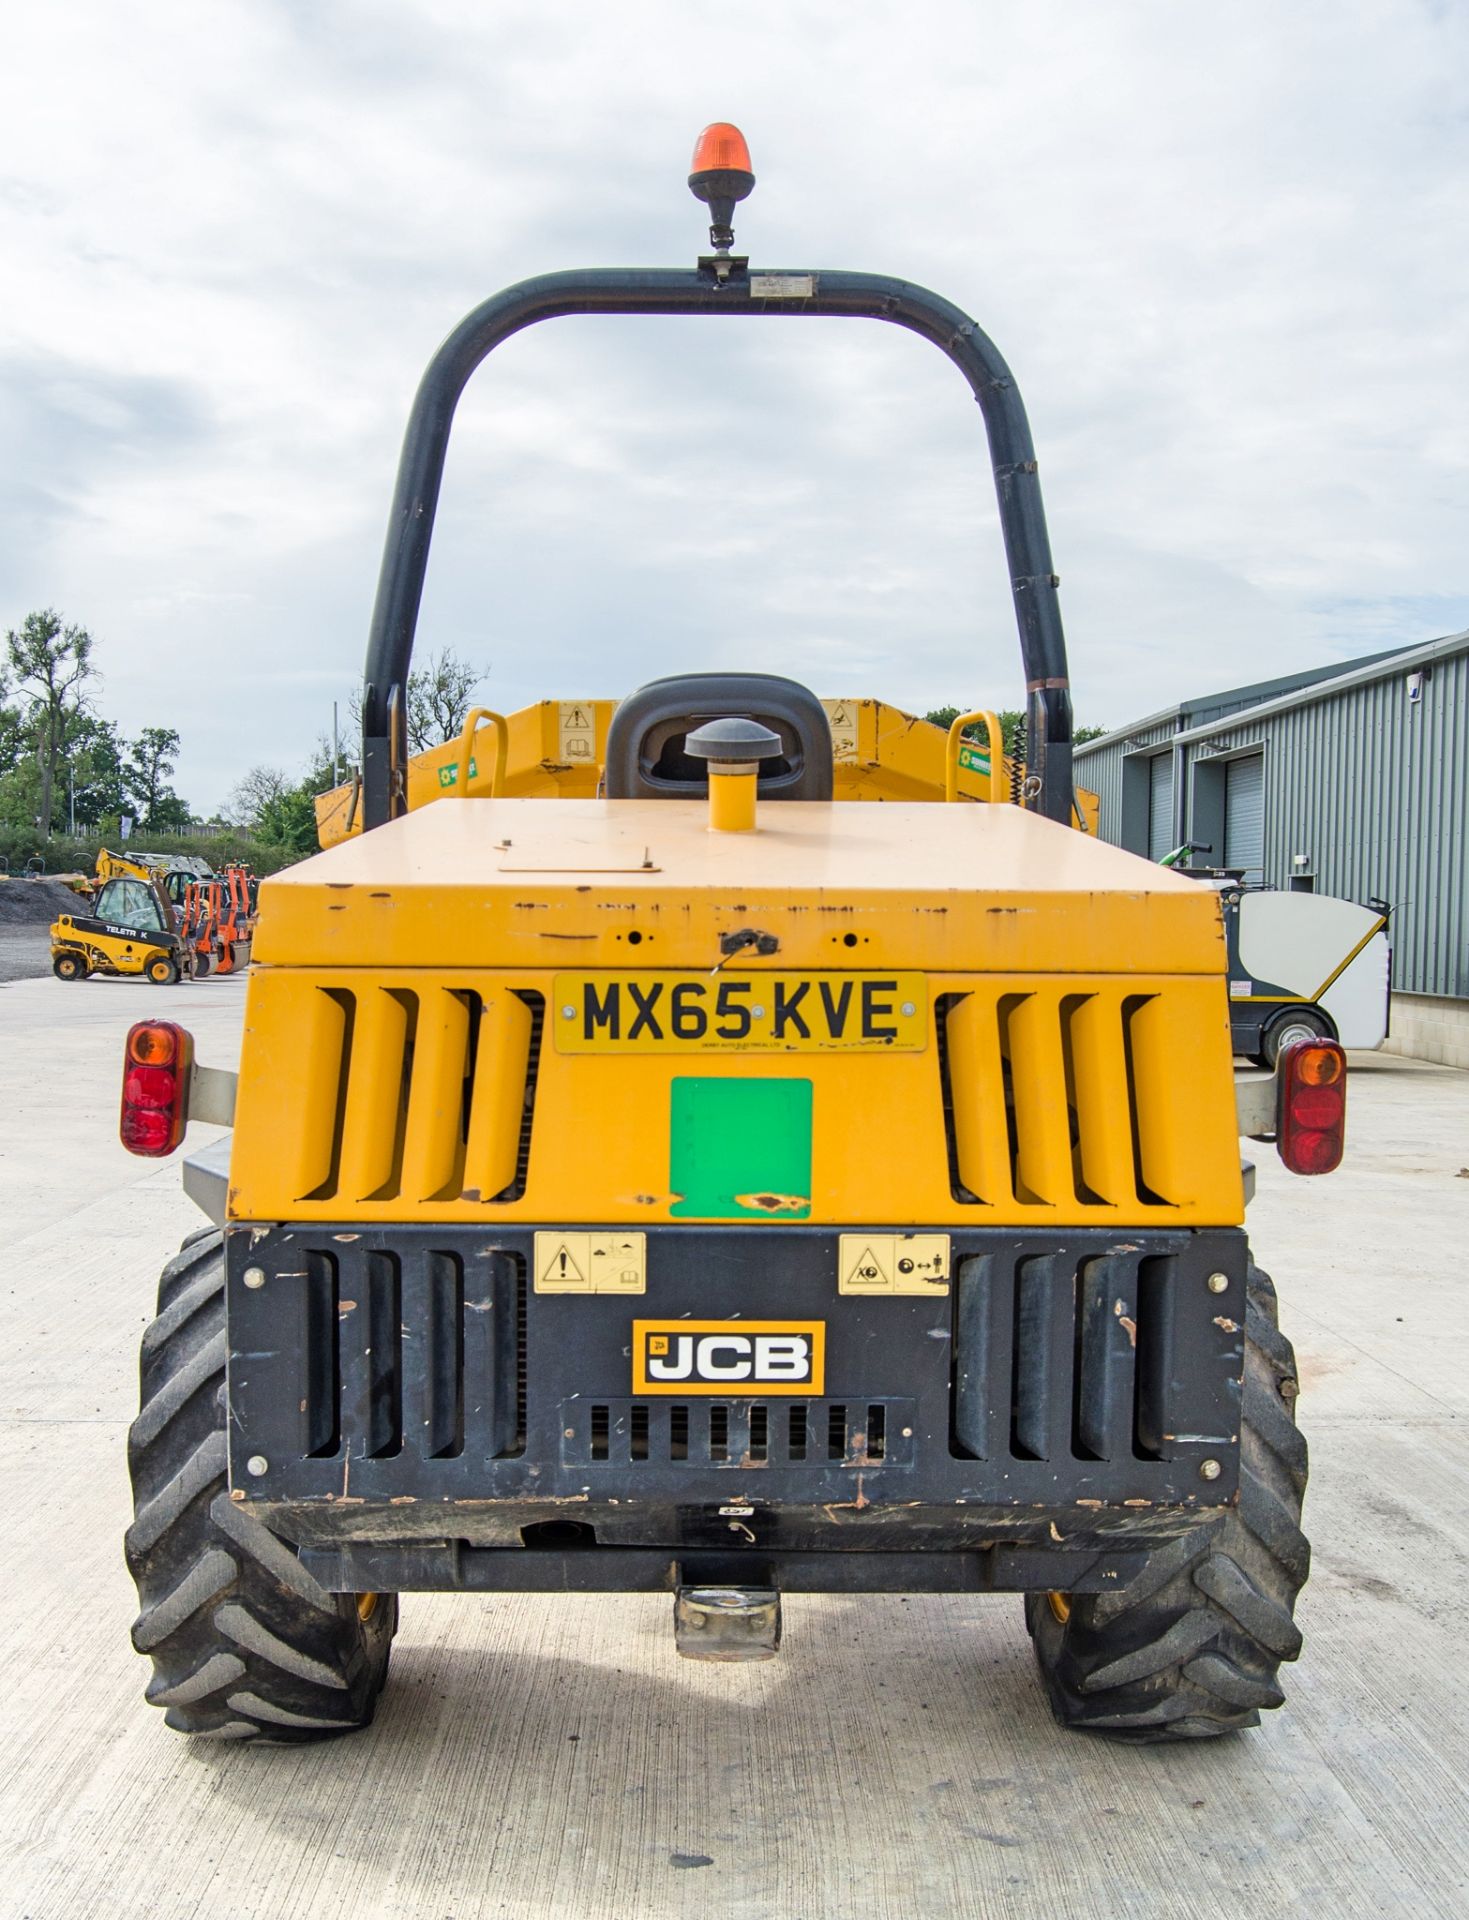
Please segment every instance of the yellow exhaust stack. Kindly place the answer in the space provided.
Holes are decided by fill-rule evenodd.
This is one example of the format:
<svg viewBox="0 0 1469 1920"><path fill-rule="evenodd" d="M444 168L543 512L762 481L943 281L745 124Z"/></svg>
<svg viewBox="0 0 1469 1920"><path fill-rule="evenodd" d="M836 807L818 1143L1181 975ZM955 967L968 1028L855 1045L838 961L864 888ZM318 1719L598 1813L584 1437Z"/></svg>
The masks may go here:
<svg viewBox="0 0 1469 1920"><path fill-rule="evenodd" d="M722 833L755 831L759 761L780 755L783 746L778 734L756 722L740 716L710 721L686 736L685 749L689 755L709 762L709 828Z"/></svg>

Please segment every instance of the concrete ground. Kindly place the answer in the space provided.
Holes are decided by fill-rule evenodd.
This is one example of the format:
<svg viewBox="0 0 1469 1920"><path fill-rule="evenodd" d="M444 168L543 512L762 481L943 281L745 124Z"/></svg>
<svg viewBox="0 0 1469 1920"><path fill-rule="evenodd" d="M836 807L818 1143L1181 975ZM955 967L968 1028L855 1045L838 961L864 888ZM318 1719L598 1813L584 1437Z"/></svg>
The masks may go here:
<svg viewBox="0 0 1469 1920"><path fill-rule="evenodd" d="M1462 1607L1469 1588L1469 1176L1469 1074L1376 1055L1354 1063L1349 1166L1329 1181L1295 1181L1264 1155L1251 1231L1300 1350L1314 1475L1306 1512L1317 1560L1300 1608L1307 1652L1287 1678L1289 1706L1247 1736L1185 1749L1117 1749L1056 1730L1034 1679L1018 1598L793 1599L780 1660L751 1668L702 1668L674 1657L666 1597L409 1597L380 1718L369 1732L319 1749L244 1750L187 1744L142 1702L147 1667L127 1645L134 1600L120 1550L128 1509L123 1433L135 1405L135 1351L162 1261L197 1220L171 1167L129 1159L115 1142L121 1035L142 1008L188 1019L210 1064L235 1063L244 983L218 979L171 988L43 979L0 988L0 1197L8 1229L0 1371L0 1484L6 1527L0 1744L0 1908L6 1915L301 1920L306 1916L640 1920L682 1915L849 1920L926 1916L1457 1916L1469 1910L1469 1700Z"/></svg>

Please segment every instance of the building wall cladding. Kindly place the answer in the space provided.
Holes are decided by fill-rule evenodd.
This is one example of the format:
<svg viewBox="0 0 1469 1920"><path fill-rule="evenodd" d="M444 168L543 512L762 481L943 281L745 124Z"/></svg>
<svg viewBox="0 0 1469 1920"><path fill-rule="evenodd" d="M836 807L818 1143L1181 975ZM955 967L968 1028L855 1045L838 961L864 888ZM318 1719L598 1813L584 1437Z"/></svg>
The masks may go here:
<svg viewBox="0 0 1469 1920"><path fill-rule="evenodd" d="M1375 895L1393 905L1394 987L1402 993L1469 998L1469 649L1468 642L1435 658L1425 674L1421 700L1410 700L1408 669L1387 667L1378 678L1250 721L1247 717L1176 749L1182 763L1175 791L1179 836L1214 842L1220 859L1219 776L1208 771L1245 749L1264 751L1264 881L1282 889L1297 871L1292 856L1306 853L1317 891L1363 900ZM1136 803L1128 799L1146 773L1146 754L1164 745L1180 727L1177 713L1079 756L1076 781L1101 795L1100 837L1139 850Z"/></svg>

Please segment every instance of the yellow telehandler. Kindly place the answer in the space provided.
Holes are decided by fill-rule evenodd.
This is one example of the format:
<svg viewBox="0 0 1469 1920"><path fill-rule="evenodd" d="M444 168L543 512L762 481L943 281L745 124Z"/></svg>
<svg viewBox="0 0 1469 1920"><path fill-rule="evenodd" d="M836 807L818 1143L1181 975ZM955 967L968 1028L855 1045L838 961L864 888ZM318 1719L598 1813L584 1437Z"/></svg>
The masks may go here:
<svg viewBox="0 0 1469 1920"><path fill-rule="evenodd" d="M61 914L51 927L52 971L65 982L83 980L92 975L141 976L156 984L171 984L194 971L192 951L180 935L178 919L157 863L100 850L95 867L96 890L87 913Z"/></svg>

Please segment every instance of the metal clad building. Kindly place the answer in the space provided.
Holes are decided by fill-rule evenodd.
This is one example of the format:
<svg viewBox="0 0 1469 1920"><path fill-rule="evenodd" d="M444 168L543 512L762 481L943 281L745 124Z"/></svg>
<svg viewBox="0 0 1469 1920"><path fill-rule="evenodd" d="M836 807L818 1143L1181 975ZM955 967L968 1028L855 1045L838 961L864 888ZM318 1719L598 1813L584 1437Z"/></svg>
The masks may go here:
<svg viewBox="0 0 1469 1920"><path fill-rule="evenodd" d="M1469 637L1469 632L1184 703L1076 749L1077 782L1099 793L1101 837L1153 858L1187 840L1208 847L1195 864L1245 867L1247 882L1391 903L1394 956L1394 1041L1403 1050L1469 1067Z"/></svg>

